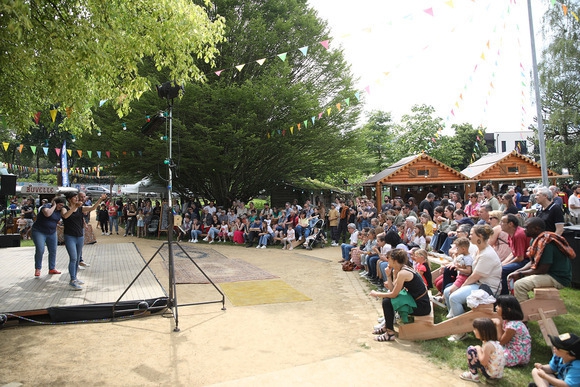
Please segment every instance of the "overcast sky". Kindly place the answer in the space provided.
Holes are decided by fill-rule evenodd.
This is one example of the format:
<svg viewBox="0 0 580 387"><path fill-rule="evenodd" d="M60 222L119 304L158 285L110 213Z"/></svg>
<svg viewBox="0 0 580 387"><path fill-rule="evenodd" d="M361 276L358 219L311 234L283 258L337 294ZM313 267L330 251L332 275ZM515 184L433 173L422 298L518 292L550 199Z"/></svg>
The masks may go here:
<svg viewBox="0 0 580 387"><path fill-rule="evenodd" d="M482 125L490 131L520 131L532 124L535 113L534 97L531 91L531 51L526 0L500 0L421 0L405 1L383 0L308 0L318 12L320 17L327 20L332 31L330 48L342 47L355 75L360 78L356 86L362 91L369 86L370 94L365 94L367 112L374 109L392 112L397 121L416 104L427 104L434 107L438 116L444 119L447 127L467 122L477 126ZM540 0L532 0L534 19L539 20L543 12ZM539 25L535 23L535 36L539 36Z"/></svg>

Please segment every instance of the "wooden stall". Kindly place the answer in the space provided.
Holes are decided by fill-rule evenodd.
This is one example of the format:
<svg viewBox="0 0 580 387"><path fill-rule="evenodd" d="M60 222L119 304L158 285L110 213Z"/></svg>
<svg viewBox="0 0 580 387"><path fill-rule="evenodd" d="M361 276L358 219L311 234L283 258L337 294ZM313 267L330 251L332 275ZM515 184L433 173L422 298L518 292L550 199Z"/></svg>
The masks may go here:
<svg viewBox="0 0 580 387"><path fill-rule="evenodd" d="M475 183L466 176L423 152L419 154L405 157L367 180L363 184L365 194L376 201L377 208L381 208L384 196L407 198L411 196L419 202L424 199L428 192L434 192L438 197L451 190L462 194Z"/></svg>
<svg viewBox="0 0 580 387"><path fill-rule="evenodd" d="M542 176L541 165L525 155L520 154L515 151L488 155L482 157L460 172L478 184L471 185L466 193L481 191L482 187L487 184L492 184L495 192L500 191L503 185L524 186L524 181L534 181L541 180ZM548 176L554 185L557 178L566 177L558 174L551 170L548 170Z"/></svg>

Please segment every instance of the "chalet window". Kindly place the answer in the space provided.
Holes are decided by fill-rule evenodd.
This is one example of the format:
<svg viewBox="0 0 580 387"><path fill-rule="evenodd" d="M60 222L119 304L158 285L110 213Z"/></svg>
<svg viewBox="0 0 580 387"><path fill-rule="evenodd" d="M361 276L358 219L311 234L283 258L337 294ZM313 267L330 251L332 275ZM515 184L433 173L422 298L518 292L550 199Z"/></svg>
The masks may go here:
<svg viewBox="0 0 580 387"><path fill-rule="evenodd" d="M418 170L417 172L417 176L419 177L423 177L427 178L430 174L430 171L427 169L423 169L425 170Z"/></svg>
<svg viewBox="0 0 580 387"><path fill-rule="evenodd" d="M508 166L508 173L511 174L519 174L519 170L518 166Z"/></svg>

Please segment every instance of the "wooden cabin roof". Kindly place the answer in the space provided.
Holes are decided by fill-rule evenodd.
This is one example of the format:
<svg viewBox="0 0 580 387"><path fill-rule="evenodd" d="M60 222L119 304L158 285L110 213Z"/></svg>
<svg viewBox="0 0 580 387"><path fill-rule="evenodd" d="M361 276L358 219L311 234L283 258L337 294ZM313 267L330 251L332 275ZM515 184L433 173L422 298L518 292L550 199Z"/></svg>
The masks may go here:
<svg viewBox="0 0 580 387"><path fill-rule="evenodd" d="M385 184L410 185L430 183L428 184L439 183L448 183L465 182L468 180L467 176L444 164L430 156L424 153L410 156L403 158L397 162L375 175L366 180L362 185L374 185L378 183Z"/></svg>
<svg viewBox="0 0 580 387"><path fill-rule="evenodd" d="M542 175L540 164L528 157L513 150L514 151L483 156L460 172L472 180L485 181L524 180L541 179ZM553 177L559 176L554 171L548 170L548 176Z"/></svg>

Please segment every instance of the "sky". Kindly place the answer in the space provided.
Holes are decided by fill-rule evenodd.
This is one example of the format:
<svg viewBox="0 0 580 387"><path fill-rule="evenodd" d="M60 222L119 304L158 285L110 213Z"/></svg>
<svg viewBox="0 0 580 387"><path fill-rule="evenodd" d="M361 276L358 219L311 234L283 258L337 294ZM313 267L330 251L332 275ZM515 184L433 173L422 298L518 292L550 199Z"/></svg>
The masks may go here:
<svg viewBox="0 0 580 387"><path fill-rule="evenodd" d="M410 114L412 105L425 104L435 107L436 115L445 121L444 134L452 134L451 125L466 123L487 128L488 132L523 131L533 124L536 111L532 88L532 61L527 2L523 0L415 0L409 1L381 0L309 0L309 4L318 11L319 17L328 21L331 32L330 49L342 48L355 76L359 78L356 85L365 97L365 111L380 110L391 112L395 121L400 123L401 115ZM538 21L546 8L540 0L532 0L533 18ZM539 22L534 22L536 45L540 37Z"/></svg>

